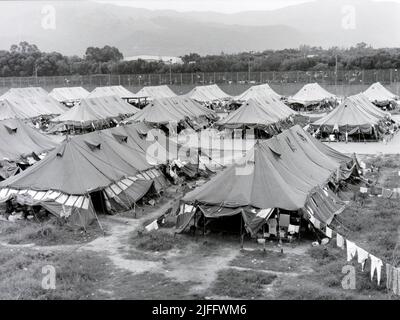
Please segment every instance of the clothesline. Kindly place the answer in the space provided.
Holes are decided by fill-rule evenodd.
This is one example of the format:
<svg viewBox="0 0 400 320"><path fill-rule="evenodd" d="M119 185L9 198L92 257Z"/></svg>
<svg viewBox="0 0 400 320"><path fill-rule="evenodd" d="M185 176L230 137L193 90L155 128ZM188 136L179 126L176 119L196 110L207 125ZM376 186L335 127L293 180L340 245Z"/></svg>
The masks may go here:
<svg viewBox="0 0 400 320"><path fill-rule="evenodd" d="M371 254L370 253L344 237L335 230L331 229L329 226L325 225L309 213L310 215L310 221L315 227L326 235L329 239L333 239L335 232L336 236L336 245L343 250L347 249L347 261L349 262L357 256L357 261L361 266L363 272L366 261L370 258L371 263L370 276L372 282L376 273L377 282L380 286L382 266L386 265L386 288L395 294L400 296L400 268L395 267L391 264L386 262L385 263L379 258Z"/></svg>

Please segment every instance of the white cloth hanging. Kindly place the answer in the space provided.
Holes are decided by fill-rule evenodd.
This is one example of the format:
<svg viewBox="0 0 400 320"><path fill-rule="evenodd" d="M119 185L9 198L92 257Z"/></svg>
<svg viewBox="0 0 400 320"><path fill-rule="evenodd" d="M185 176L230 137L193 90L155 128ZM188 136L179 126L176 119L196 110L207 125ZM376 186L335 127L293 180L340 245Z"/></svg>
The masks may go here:
<svg viewBox="0 0 400 320"><path fill-rule="evenodd" d="M347 261L349 262L356 256L357 250L357 246L352 242L346 239L347 257Z"/></svg>
<svg viewBox="0 0 400 320"><path fill-rule="evenodd" d="M362 187L360 187L360 192L363 193L367 193L368 192L368 188Z"/></svg>
<svg viewBox="0 0 400 320"><path fill-rule="evenodd" d="M359 247L357 247L357 257L358 263L360 263L362 267L362 272L364 269L365 263L368 258L369 254L368 252L363 249Z"/></svg>
<svg viewBox="0 0 400 320"><path fill-rule="evenodd" d="M146 231L150 232L150 231L154 230L158 230L158 225L157 220L154 220L154 221L145 227Z"/></svg>
<svg viewBox="0 0 400 320"><path fill-rule="evenodd" d="M337 247L338 247L342 249L344 249L344 238L339 234L337 234Z"/></svg>
<svg viewBox="0 0 400 320"><path fill-rule="evenodd" d="M328 227L326 227L325 233L328 238L332 238L332 229L331 229Z"/></svg>
<svg viewBox="0 0 400 320"><path fill-rule="evenodd" d="M371 279L372 281L376 270L377 276L377 281L378 285L380 284L381 274L381 269L383 265L383 261L378 258L370 254L371 264Z"/></svg>

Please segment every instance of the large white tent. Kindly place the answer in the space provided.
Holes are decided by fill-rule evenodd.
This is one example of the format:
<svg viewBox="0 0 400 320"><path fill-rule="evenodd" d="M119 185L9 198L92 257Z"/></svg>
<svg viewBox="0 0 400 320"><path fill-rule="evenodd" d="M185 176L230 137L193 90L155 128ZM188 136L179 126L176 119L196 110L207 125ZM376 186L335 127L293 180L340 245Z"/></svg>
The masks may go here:
<svg viewBox="0 0 400 320"><path fill-rule="evenodd" d="M271 96L278 99L281 99L281 95L280 95L273 90L268 84L262 84L260 85L256 85L251 87L244 92L240 95L236 97L235 96L235 100L240 101L247 101L250 99L254 99L258 97L269 97Z"/></svg>
<svg viewBox="0 0 400 320"><path fill-rule="evenodd" d="M187 97L202 103L209 103L217 101L221 101L231 99L232 97L223 91L215 84L211 85L203 86L198 86L191 90L186 96Z"/></svg>
<svg viewBox="0 0 400 320"><path fill-rule="evenodd" d="M372 84L368 89L364 91L364 95L373 103L379 106L386 106L391 104L392 103L395 107L396 102L395 101L399 99L399 97L392 93L379 82Z"/></svg>
<svg viewBox="0 0 400 320"><path fill-rule="evenodd" d="M297 104L302 105L306 107L313 105L317 105L328 101L332 101L337 99L337 97L323 88L317 83L311 83L304 86L293 96L288 99L289 104Z"/></svg>
<svg viewBox="0 0 400 320"><path fill-rule="evenodd" d="M122 99L132 99L139 98L139 96L131 92L122 86L106 86L102 87L98 87L93 90L87 97L90 98L102 97L107 96L117 96Z"/></svg>
<svg viewBox="0 0 400 320"><path fill-rule="evenodd" d="M55 88L48 94L56 100L63 103L74 103L78 102L82 99L86 98L90 93L85 89L82 87L64 87L60 88Z"/></svg>
<svg viewBox="0 0 400 320"><path fill-rule="evenodd" d="M142 88L136 95L140 96L141 97L147 97L149 100L167 98L176 97L177 95L166 85L162 85L158 86L147 86Z"/></svg>

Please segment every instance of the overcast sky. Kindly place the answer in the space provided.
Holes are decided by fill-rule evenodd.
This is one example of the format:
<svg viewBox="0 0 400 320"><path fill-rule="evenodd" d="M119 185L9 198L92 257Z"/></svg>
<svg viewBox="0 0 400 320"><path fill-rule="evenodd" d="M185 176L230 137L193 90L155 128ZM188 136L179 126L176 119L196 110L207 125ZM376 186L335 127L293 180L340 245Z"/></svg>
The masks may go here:
<svg viewBox="0 0 400 320"><path fill-rule="evenodd" d="M129 6L154 10L166 9L184 12L185 11L212 11L226 13L234 13L242 11L263 10L271 10L306 2L317 1L315 0L124 0L94 0L98 2L106 2L125 6ZM377 1L400 2L400 0L373 0Z"/></svg>

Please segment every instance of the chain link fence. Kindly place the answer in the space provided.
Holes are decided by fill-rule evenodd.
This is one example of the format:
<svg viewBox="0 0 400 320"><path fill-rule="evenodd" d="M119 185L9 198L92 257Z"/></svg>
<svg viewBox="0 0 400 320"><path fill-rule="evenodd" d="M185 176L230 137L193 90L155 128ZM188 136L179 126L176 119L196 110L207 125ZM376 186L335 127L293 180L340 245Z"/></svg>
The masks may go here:
<svg viewBox="0 0 400 320"><path fill-rule="evenodd" d="M91 87L117 85L142 87L140 86L173 85L192 85L221 84L249 84L272 83L280 84L291 83L306 83L317 82L321 84L332 85L346 85L357 84L368 85L378 81L384 84L390 84L400 82L400 70L394 69L386 69L384 70L364 70L338 71L337 74L333 71L298 71L276 72L230 72L184 73L148 74L116 75L112 74L59 76L21 77L4 77L0 78L0 87L26 87L33 86L54 87L77 86L86 86Z"/></svg>

